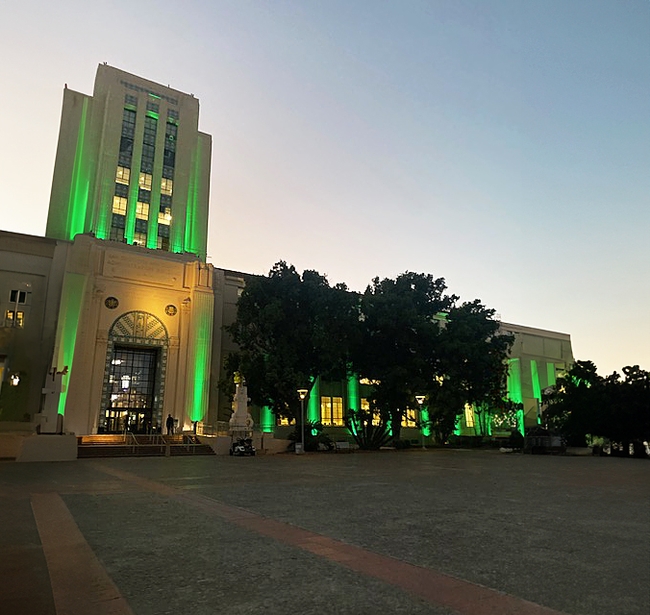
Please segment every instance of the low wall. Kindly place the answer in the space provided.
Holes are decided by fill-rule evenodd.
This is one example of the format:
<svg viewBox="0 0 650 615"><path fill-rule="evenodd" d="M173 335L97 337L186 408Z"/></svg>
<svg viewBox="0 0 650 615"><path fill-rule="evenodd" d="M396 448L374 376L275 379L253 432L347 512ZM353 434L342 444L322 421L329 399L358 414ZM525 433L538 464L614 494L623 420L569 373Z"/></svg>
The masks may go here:
<svg viewBox="0 0 650 615"><path fill-rule="evenodd" d="M22 439L22 447L16 458L17 462L60 461L71 461L77 459L77 440L75 435L33 435Z"/></svg>

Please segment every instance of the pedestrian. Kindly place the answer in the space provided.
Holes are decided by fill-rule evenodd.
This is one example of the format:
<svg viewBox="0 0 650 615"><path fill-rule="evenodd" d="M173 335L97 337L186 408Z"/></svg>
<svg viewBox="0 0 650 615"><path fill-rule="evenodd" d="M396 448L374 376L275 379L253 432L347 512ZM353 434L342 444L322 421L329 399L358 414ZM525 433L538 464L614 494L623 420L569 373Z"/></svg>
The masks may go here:
<svg viewBox="0 0 650 615"><path fill-rule="evenodd" d="M168 416L166 420L166 423L167 435L173 435L174 431L174 419L171 414L168 414Z"/></svg>

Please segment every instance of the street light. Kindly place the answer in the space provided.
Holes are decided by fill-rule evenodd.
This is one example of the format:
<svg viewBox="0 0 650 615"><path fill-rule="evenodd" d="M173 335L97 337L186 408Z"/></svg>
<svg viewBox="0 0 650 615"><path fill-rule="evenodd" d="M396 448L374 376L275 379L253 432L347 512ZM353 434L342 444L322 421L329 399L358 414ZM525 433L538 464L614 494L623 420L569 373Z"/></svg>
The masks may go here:
<svg viewBox="0 0 650 615"><path fill-rule="evenodd" d="M296 448L296 453L300 454L305 452L305 432L304 401L308 393L308 389L298 389L297 391L300 398L301 406L301 440L300 451Z"/></svg>
<svg viewBox="0 0 650 615"><path fill-rule="evenodd" d="M419 406L419 412L421 429L421 433L422 449L426 449L425 445L424 436L424 423L422 419L422 410L425 397L424 395L416 395L415 398Z"/></svg>

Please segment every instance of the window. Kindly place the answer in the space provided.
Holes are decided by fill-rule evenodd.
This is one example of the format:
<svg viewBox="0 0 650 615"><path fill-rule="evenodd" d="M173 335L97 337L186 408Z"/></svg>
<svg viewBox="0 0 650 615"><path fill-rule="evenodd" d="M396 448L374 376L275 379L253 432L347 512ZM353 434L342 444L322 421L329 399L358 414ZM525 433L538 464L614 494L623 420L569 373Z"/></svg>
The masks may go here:
<svg viewBox="0 0 650 615"><path fill-rule="evenodd" d="M161 180L161 194L170 196L172 195L173 185L173 180L168 178L163 177Z"/></svg>
<svg viewBox="0 0 650 615"><path fill-rule="evenodd" d="M401 427L416 427L417 416L416 415L416 410L411 409L407 409L402 416Z"/></svg>
<svg viewBox="0 0 650 615"><path fill-rule="evenodd" d="M165 251L169 251L169 237L164 237L159 234L157 238L157 248ZM159 230L160 232L160 227Z"/></svg>
<svg viewBox="0 0 650 615"><path fill-rule="evenodd" d="M295 425L295 419L291 419L291 421L289 421L289 419L285 417L278 417L276 421L276 425L279 426L286 426Z"/></svg>
<svg viewBox="0 0 650 615"><path fill-rule="evenodd" d="M113 199L112 213L122 215L122 216L126 215L127 203L127 199L123 197L119 196L114 196Z"/></svg>
<svg viewBox="0 0 650 615"><path fill-rule="evenodd" d="M140 219L136 219L135 222L135 232L137 233L141 233L146 235L148 223L147 220Z"/></svg>
<svg viewBox="0 0 650 615"><path fill-rule="evenodd" d="M372 426L380 426L381 417L379 411L374 411L372 418ZM365 398L361 398L361 409L362 411L370 413L370 405L369 401Z"/></svg>
<svg viewBox="0 0 650 615"><path fill-rule="evenodd" d="M147 239L147 235L146 232L135 232L134 235L133 244L136 245L142 246L146 246Z"/></svg>
<svg viewBox="0 0 650 615"><path fill-rule="evenodd" d="M120 196L126 198L128 197L129 187L130 186L126 185L120 183L116 183L115 186L115 194L116 196Z"/></svg>
<svg viewBox="0 0 650 615"><path fill-rule="evenodd" d="M343 419L343 401L342 397L321 397L321 422L325 425L341 426L344 424Z"/></svg>
<svg viewBox="0 0 650 615"><path fill-rule="evenodd" d="M125 97L125 101L124 101L126 105L137 106L137 100L138 102L137 96L126 94Z"/></svg>
<svg viewBox="0 0 650 615"><path fill-rule="evenodd" d="M12 303L25 304L27 297L27 291L11 290L10 293L10 302Z"/></svg>
<svg viewBox="0 0 650 615"><path fill-rule="evenodd" d="M110 239L112 241L125 242L124 231L124 227L111 226Z"/></svg>
<svg viewBox="0 0 650 615"><path fill-rule="evenodd" d="M469 404L465 404L465 420L467 428L473 428L475 425L475 419L473 407Z"/></svg>
<svg viewBox="0 0 650 615"><path fill-rule="evenodd" d="M152 187L152 175L148 173L141 172L139 176L139 187L146 190L150 191Z"/></svg>
<svg viewBox="0 0 650 615"><path fill-rule="evenodd" d="M158 216L158 224L160 225L164 225L169 226L171 222L172 218L171 214L167 213L162 213L161 211Z"/></svg>
<svg viewBox="0 0 650 615"><path fill-rule="evenodd" d="M167 114L168 119L178 120L179 118L179 113L177 110L173 109L168 109Z"/></svg>
<svg viewBox="0 0 650 615"><path fill-rule="evenodd" d="M147 101L146 109L149 111L153 111L154 113L158 113L159 111L159 105L160 104L149 101Z"/></svg>
<svg viewBox="0 0 650 615"><path fill-rule="evenodd" d="M130 168L121 166L117 167L115 182L119 184L129 185L130 177Z"/></svg>
<svg viewBox="0 0 650 615"><path fill-rule="evenodd" d="M148 220L149 216L149 205L150 204L138 201L136 207L136 219L143 220Z"/></svg>
<svg viewBox="0 0 650 615"><path fill-rule="evenodd" d="M24 325L24 312L22 311L7 310L5 313L5 326L10 327L17 327L22 328Z"/></svg>

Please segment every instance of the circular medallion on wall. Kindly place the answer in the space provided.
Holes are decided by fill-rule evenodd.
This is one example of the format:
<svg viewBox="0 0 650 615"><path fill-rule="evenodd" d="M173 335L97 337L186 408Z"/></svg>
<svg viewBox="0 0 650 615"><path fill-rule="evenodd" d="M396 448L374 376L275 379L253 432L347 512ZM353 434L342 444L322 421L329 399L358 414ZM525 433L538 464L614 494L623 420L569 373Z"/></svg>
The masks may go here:
<svg viewBox="0 0 650 615"><path fill-rule="evenodd" d="M119 306L119 302L117 298L110 296L105 299L105 306L109 309L115 309Z"/></svg>
<svg viewBox="0 0 650 615"><path fill-rule="evenodd" d="M177 314L177 307L171 304L168 304L165 309L165 313L169 316L173 316Z"/></svg>

